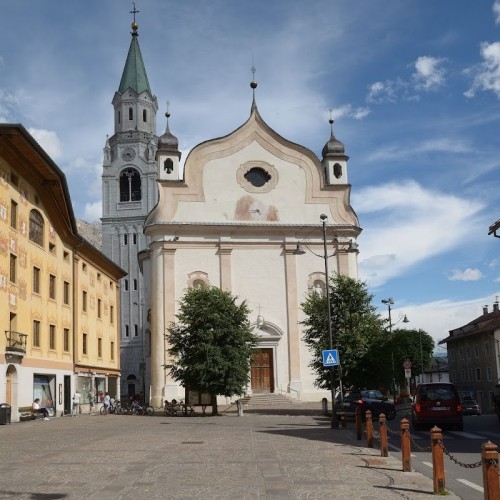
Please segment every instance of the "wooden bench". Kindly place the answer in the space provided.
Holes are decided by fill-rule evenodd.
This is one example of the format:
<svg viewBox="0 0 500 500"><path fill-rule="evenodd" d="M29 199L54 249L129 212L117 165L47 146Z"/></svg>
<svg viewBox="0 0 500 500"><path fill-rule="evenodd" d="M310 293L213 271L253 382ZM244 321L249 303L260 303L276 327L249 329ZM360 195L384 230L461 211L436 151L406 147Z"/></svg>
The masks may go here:
<svg viewBox="0 0 500 500"><path fill-rule="evenodd" d="M38 418L42 418L45 416L41 413L35 412L32 407L33 406L25 406L23 407L18 407L18 410L20 421L25 421L34 420Z"/></svg>

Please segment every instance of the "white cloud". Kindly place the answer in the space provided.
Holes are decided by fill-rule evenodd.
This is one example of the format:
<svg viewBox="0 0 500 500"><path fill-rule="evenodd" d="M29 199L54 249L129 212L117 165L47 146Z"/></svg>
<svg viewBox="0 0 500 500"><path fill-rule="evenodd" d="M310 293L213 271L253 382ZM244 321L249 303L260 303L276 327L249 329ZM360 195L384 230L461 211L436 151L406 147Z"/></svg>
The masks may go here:
<svg viewBox="0 0 500 500"><path fill-rule="evenodd" d="M374 103L378 104L383 103L393 103L398 101L400 93L406 88L407 84L403 80L399 79L397 80L393 80L379 81L374 83L369 86L369 91L365 101L370 103Z"/></svg>
<svg viewBox="0 0 500 500"><path fill-rule="evenodd" d="M477 225L474 219L483 206L479 201L464 199L425 188L412 180L359 189L353 196L353 205L359 215L365 214L365 220L369 219L370 230L365 230L359 237L361 252L359 258L359 270L361 279L365 280L372 286L379 286L394 277L399 276L426 259L449 251L458 246L466 238ZM441 233L446 227L446 239Z"/></svg>
<svg viewBox="0 0 500 500"><path fill-rule="evenodd" d="M102 215L102 201L100 200L93 203L86 203L84 210L84 220L90 222L99 221Z"/></svg>
<svg viewBox="0 0 500 500"><path fill-rule="evenodd" d="M500 24L500 0L495 0L495 1L492 8L495 18L495 22L496 24Z"/></svg>
<svg viewBox="0 0 500 500"><path fill-rule="evenodd" d="M455 281L477 281L483 277L481 271L476 268L474 269L468 268L463 271L454 270L448 280Z"/></svg>
<svg viewBox="0 0 500 500"><path fill-rule="evenodd" d="M29 132L51 158L51 159L56 160L61 157L62 153L61 144L57 135L56 132L42 129L29 128L28 130Z"/></svg>
<svg viewBox="0 0 500 500"><path fill-rule="evenodd" d="M338 119L343 117L352 118L358 120L365 118L371 111L368 107L360 107L354 108L351 104L347 104L337 108L333 108L332 112L335 119Z"/></svg>
<svg viewBox="0 0 500 500"><path fill-rule="evenodd" d="M412 76L413 81L415 82L416 90L433 91L445 84L445 69L441 67L441 66L445 59L428 56L422 56L417 58L414 64L416 71Z"/></svg>
<svg viewBox="0 0 500 500"><path fill-rule="evenodd" d="M438 138L424 141L414 144L403 144L384 146L373 152L367 157L367 161L381 161L411 158L418 154L436 152L457 154L458 153L466 153L472 151L471 147L467 144L466 139L457 140L450 138Z"/></svg>
<svg viewBox="0 0 500 500"><path fill-rule="evenodd" d="M484 61L484 62L473 68L466 69L466 74L475 74L472 86L463 94L467 97L474 97L477 91L492 91L500 99L500 42L496 42L489 44L485 42L481 44L481 55Z"/></svg>
<svg viewBox="0 0 500 500"><path fill-rule="evenodd" d="M483 306L489 304L490 312L495 298L495 293L491 296L481 297L470 300L457 302L453 302L449 300L443 300L419 304L408 304L399 306L393 309L394 319L405 313L410 321L404 328L417 329L422 329L431 335L436 343L448 336L450 330L463 326L478 317L483 313ZM385 311L381 308L381 315Z"/></svg>

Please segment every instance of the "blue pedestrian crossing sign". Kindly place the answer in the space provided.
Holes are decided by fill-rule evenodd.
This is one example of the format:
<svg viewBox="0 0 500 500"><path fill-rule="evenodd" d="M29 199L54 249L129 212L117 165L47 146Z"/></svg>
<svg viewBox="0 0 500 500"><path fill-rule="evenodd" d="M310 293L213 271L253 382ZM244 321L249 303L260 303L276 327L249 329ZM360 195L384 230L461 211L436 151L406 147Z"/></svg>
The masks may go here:
<svg viewBox="0 0 500 500"><path fill-rule="evenodd" d="M332 349L334 350L323 350L322 353L323 362L323 366L327 367L330 366L338 366L339 362L338 353L337 349Z"/></svg>

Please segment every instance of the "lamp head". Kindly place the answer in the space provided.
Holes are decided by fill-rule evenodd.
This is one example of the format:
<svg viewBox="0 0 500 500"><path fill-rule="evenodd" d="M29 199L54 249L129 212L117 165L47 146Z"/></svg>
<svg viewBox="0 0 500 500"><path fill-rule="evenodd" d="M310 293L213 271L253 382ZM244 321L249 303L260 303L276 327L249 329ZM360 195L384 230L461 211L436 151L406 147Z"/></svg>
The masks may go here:
<svg viewBox="0 0 500 500"><path fill-rule="evenodd" d="M327 220L328 219L327 215L323 214L320 215L320 220L323 221Z"/></svg>
<svg viewBox="0 0 500 500"><path fill-rule="evenodd" d="M405 314L403 319L402 322L404 323L408 323L410 322L409 319L408 319L406 314Z"/></svg>
<svg viewBox="0 0 500 500"><path fill-rule="evenodd" d="M304 249L302 247L300 242L297 242L296 248L293 253L295 254L293 255L304 255L306 253Z"/></svg>

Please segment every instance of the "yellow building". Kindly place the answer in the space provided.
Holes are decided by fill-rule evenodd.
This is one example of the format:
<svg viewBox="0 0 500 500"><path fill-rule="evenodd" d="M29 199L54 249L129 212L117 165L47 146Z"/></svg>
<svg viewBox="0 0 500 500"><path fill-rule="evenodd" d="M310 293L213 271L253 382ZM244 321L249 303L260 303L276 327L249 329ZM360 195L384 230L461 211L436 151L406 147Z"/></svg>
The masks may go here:
<svg viewBox="0 0 500 500"><path fill-rule="evenodd" d="M0 401L11 405L13 422L18 419L18 407L30 406L37 396L52 415L70 414L74 392L80 391L82 404L88 403L91 389L98 400L107 391L118 396L120 368L119 357L119 280L125 272L79 235L64 174L21 125L0 124L0 330Z"/></svg>

